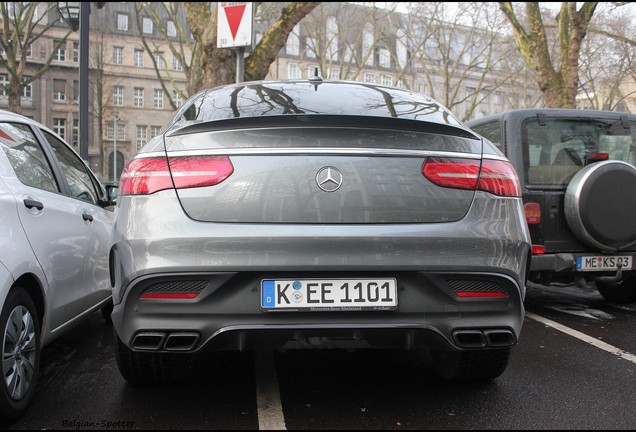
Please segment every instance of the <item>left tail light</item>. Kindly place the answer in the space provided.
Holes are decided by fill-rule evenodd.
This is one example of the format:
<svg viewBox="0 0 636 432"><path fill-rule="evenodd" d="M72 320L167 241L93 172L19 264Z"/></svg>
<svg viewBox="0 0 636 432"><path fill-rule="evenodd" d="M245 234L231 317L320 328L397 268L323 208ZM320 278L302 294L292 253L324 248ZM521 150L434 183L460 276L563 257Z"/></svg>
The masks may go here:
<svg viewBox="0 0 636 432"><path fill-rule="evenodd" d="M155 157L134 159L128 162L121 175L119 189L119 195L145 195L172 188L180 189L218 185L232 174L234 169L228 156L183 156L181 157Z"/></svg>
<svg viewBox="0 0 636 432"><path fill-rule="evenodd" d="M509 162L505 161L485 159L481 161L470 159L432 157L426 160L422 168L422 174L432 182L440 186L454 188L486 191L500 196L521 197L521 189L517 173Z"/></svg>

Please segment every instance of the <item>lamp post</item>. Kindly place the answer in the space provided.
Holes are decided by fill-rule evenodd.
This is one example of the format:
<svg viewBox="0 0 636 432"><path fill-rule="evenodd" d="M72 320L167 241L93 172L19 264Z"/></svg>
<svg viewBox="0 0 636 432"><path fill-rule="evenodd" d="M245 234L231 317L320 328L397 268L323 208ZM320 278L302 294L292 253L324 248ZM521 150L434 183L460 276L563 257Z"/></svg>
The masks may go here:
<svg viewBox="0 0 636 432"><path fill-rule="evenodd" d="M114 124L114 128L113 151L113 181L117 181L117 125L118 113L119 112L115 111L113 120Z"/></svg>
<svg viewBox="0 0 636 432"><path fill-rule="evenodd" d="M79 57L79 80L80 86L79 93L79 127L80 155L84 160L88 162L89 123L88 113L89 79L89 24L90 2L57 2L57 8L63 19L68 24L72 31L80 30L80 37L79 46L80 50ZM98 8L102 8L105 3L97 3Z"/></svg>

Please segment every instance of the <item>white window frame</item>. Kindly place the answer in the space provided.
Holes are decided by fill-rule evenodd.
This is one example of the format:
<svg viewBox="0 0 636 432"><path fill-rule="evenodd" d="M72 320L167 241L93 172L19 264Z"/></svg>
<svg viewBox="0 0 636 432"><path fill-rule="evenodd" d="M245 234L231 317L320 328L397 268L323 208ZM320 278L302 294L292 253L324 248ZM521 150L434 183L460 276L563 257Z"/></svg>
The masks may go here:
<svg viewBox="0 0 636 432"><path fill-rule="evenodd" d="M136 149L139 150L147 141L147 130L148 126L146 125L137 125L136 128Z"/></svg>
<svg viewBox="0 0 636 432"><path fill-rule="evenodd" d="M166 25L166 32L168 37L176 37L177 35L176 27L174 22L171 20L167 20Z"/></svg>
<svg viewBox="0 0 636 432"><path fill-rule="evenodd" d="M156 109L163 109L164 105L164 94L163 89L154 89L153 94L153 107Z"/></svg>
<svg viewBox="0 0 636 432"><path fill-rule="evenodd" d="M288 67L287 76L288 79L300 79L301 77L300 65L297 63L288 63Z"/></svg>
<svg viewBox="0 0 636 432"><path fill-rule="evenodd" d="M143 108L144 106L144 88L139 87L135 87L134 90L134 99L133 106L139 108Z"/></svg>
<svg viewBox="0 0 636 432"><path fill-rule="evenodd" d="M135 49L134 52L134 66L137 67L144 67L144 55L145 51L142 49Z"/></svg>
<svg viewBox="0 0 636 432"><path fill-rule="evenodd" d="M152 34L154 29L152 19L148 18L149 17L144 17L142 20L142 30L144 34Z"/></svg>
<svg viewBox="0 0 636 432"><path fill-rule="evenodd" d="M53 60L58 61L65 61L66 57L66 48L65 43L58 47L54 54ZM54 40L54 47L59 42L58 40Z"/></svg>
<svg viewBox="0 0 636 432"><path fill-rule="evenodd" d="M124 64L123 63L123 47L115 46L113 48L113 64L120 65Z"/></svg>
<svg viewBox="0 0 636 432"><path fill-rule="evenodd" d="M66 119L64 118L53 118L53 126L52 128L54 132L58 135L64 140L66 140Z"/></svg>
<svg viewBox="0 0 636 432"><path fill-rule="evenodd" d="M128 15L124 14L118 13L116 17L117 29L117 30L124 31L128 31Z"/></svg>
<svg viewBox="0 0 636 432"><path fill-rule="evenodd" d="M114 86L113 89L113 105L116 106L123 106L124 104L124 87L122 86Z"/></svg>

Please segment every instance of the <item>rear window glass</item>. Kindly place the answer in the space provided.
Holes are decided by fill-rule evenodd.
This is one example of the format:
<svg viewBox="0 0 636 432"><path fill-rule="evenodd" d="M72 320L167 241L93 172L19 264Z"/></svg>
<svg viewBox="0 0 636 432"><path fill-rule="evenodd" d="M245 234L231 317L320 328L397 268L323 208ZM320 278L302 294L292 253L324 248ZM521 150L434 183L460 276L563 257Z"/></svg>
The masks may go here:
<svg viewBox="0 0 636 432"><path fill-rule="evenodd" d="M523 132L524 142L525 178L527 186L556 187L566 187L573 176L586 165L602 159L619 160L635 165L636 159L636 126L633 121L627 128L621 120L609 121L590 119L580 120L576 119L547 119L547 124L543 126L536 120L529 120L525 123Z"/></svg>
<svg viewBox="0 0 636 432"><path fill-rule="evenodd" d="M319 148L378 149L420 151L445 151L471 153L481 153L481 140L439 134L411 131L356 128L290 128L248 129L208 132L170 137L165 138L167 150L262 149Z"/></svg>

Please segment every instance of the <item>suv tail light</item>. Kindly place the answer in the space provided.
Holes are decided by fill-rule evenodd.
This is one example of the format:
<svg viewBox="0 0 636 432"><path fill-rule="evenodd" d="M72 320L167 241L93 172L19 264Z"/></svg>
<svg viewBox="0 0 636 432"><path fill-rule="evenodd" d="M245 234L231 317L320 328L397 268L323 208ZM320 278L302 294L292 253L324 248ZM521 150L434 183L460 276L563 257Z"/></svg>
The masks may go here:
<svg viewBox="0 0 636 432"><path fill-rule="evenodd" d="M526 220L528 225L539 224L541 219L541 209L540 204L531 202L524 205L524 209Z"/></svg>
<svg viewBox="0 0 636 432"><path fill-rule="evenodd" d="M515 170L509 162L496 160L485 159L481 161L471 159L445 158L432 157L425 160L421 173L432 182L440 186L454 188L486 191L500 196L515 197L521 197L521 187Z"/></svg>
<svg viewBox="0 0 636 432"><path fill-rule="evenodd" d="M234 169L228 156L186 156L184 157L157 157L133 159L125 167L121 175L119 190L119 195L145 195L172 188L180 189L198 187L211 186L221 183L233 173Z"/></svg>

